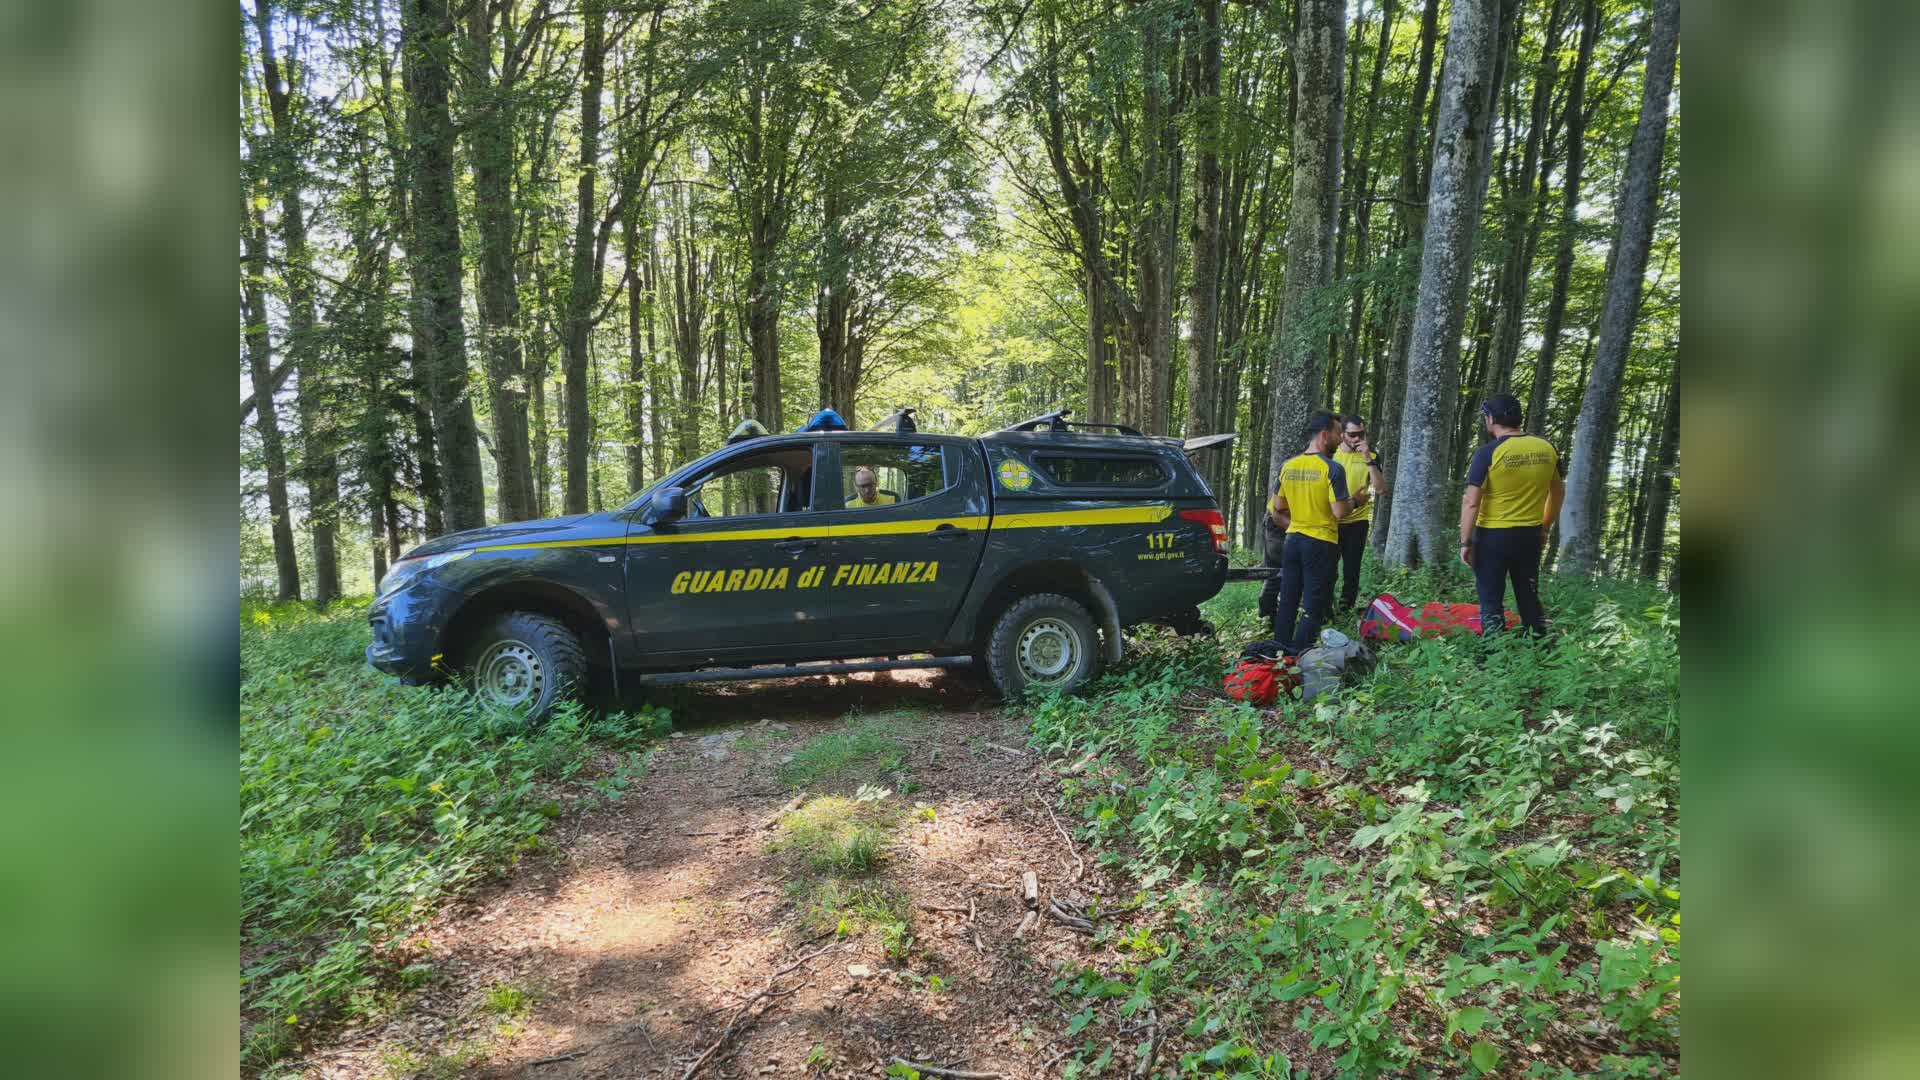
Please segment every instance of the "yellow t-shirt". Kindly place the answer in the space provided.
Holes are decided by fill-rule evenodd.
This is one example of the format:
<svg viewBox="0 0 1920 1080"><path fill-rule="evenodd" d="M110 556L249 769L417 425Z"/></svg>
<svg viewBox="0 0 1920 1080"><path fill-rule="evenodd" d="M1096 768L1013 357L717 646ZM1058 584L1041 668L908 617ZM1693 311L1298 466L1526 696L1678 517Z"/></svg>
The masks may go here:
<svg viewBox="0 0 1920 1080"><path fill-rule="evenodd" d="M1291 519L1287 533L1299 533L1331 543L1338 543L1338 520L1333 515L1331 503L1349 498L1345 469L1328 456L1316 454L1300 454L1284 462L1277 479L1278 495L1286 498Z"/></svg>
<svg viewBox="0 0 1920 1080"><path fill-rule="evenodd" d="M1333 460L1344 468L1351 494L1356 497L1362 491L1370 491L1371 477L1366 455L1343 448L1334 453ZM1366 505L1356 510L1340 523L1345 524L1370 521L1373 511L1373 504L1371 494Z"/></svg>
<svg viewBox="0 0 1920 1080"><path fill-rule="evenodd" d="M884 491L879 491L872 503L864 502L857 493L846 500L845 508L863 508L898 503L897 495Z"/></svg>
<svg viewBox="0 0 1920 1080"><path fill-rule="evenodd" d="M1475 524L1482 528L1539 527L1542 523L1553 476L1565 473L1563 463L1554 447L1544 439L1530 435L1501 436L1475 452L1466 482L1482 490Z"/></svg>

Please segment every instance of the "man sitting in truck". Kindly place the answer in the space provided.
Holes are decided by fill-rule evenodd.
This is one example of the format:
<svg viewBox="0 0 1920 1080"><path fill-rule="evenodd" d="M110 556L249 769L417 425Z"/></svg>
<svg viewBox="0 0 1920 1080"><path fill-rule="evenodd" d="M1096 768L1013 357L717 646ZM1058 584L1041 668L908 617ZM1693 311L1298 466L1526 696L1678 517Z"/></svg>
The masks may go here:
<svg viewBox="0 0 1920 1080"><path fill-rule="evenodd" d="M872 468L862 465L855 470L853 480L855 494L846 501L845 508L863 508L898 503L897 495L878 488L877 476Z"/></svg>

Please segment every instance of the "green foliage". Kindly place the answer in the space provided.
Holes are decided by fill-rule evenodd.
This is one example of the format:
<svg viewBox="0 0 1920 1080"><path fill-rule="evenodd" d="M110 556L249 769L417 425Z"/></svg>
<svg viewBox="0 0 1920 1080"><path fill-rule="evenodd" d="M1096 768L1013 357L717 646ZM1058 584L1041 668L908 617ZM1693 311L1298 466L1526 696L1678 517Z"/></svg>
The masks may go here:
<svg viewBox="0 0 1920 1080"><path fill-rule="evenodd" d="M906 762L907 748L894 734L917 719L907 713L890 713L852 721L839 730L812 738L795 753L792 760L781 767L779 777L782 783L797 789L825 783L842 785L866 781L899 771Z"/></svg>
<svg viewBox="0 0 1920 1080"><path fill-rule="evenodd" d="M815 798L789 814L783 820L773 848L795 852L814 870L842 874L860 874L874 869L880 862L892 823L892 816L869 811L861 803L841 797L827 796Z"/></svg>
<svg viewBox="0 0 1920 1080"><path fill-rule="evenodd" d="M291 1049L302 1033L332 1017L380 1010L398 993L434 979L432 965L411 961L404 935L443 898L534 851L549 823L563 813L567 791L587 787L575 806L613 797L644 767L646 747L668 726L667 714L654 710L600 717L569 705L540 727L483 706L461 692L406 687L365 667L362 656L368 637L363 608L344 603L323 614L297 605L243 607L241 640L240 839L244 1012L250 1022L246 1059L261 1066ZM594 778L593 761L608 750L615 754L615 768Z"/></svg>
<svg viewBox="0 0 1920 1080"><path fill-rule="evenodd" d="M1658 1075L1676 1070L1680 949L1678 867L1678 610L1671 598L1637 585L1551 582L1546 600L1560 634L1552 644L1458 636L1384 647L1381 668L1334 699L1306 707L1290 699L1267 715L1241 705L1175 708L1197 688L1217 686L1223 664L1219 647L1155 635L1083 698L1041 701L1030 713L1032 742L1088 762L1070 773L1064 788L1102 862L1126 870L1140 885L1131 922L1107 931L1119 968L1061 979L1054 991L1091 1021L1107 999L1188 1019L1186 1035L1208 1049L1183 1056L1181 1069L1206 1074L1287 1075L1281 1032L1293 1028L1349 1075L1492 1073L1543 1041L1565 1045L1567 1029L1596 1033L1623 1074ZM1208 612L1228 642L1265 632L1249 616L1252 590L1230 589ZM1448 595L1445 573L1395 585L1403 596Z"/></svg>

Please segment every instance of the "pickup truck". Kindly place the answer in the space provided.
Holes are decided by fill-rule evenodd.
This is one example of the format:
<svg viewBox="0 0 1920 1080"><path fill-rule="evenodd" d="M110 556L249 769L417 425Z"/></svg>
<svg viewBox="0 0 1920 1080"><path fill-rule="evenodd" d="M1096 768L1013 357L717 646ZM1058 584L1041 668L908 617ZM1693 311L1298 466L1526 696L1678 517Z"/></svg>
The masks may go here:
<svg viewBox="0 0 1920 1080"><path fill-rule="evenodd" d="M1122 629L1142 622L1191 623L1227 578L1227 537L1222 512L1178 440L1069 424L1057 412L982 437L896 432L810 431L737 440L664 477L617 510L500 525L432 538L392 566L370 608L369 664L413 682L465 677L483 696L537 719L603 667L615 686L779 677L916 667L983 667L1003 694L1016 700L1029 690L1069 692L1121 657Z"/></svg>

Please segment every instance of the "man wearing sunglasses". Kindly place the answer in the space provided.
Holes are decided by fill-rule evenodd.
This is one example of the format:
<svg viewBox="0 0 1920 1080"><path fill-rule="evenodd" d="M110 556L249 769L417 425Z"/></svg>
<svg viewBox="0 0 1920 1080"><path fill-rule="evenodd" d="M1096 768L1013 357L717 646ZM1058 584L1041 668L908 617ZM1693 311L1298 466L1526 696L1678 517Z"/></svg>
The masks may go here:
<svg viewBox="0 0 1920 1080"><path fill-rule="evenodd" d="M1369 534L1374 502L1386 494L1386 484L1377 455L1370 450L1365 419L1354 415L1344 419L1341 445L1333 455L1334 461L1342 465L1356 499L1356 508L1339 524L1338 535L1341 563L1340 612L1357 607L1361 564ZM1364 491L1366 498L1358 498Z"/></svg>
<svg viewBox="0 0 1920 1080"><path fill-rule="evenodd" d="M1565 498L1564 462L1550 442L1523 432L1521 405L1512 394L1498 394L1486 399L1481 408L1482 425L1493 441L1482 445L1472 457L1459 519L1461 561L1474 571L1484 637L1505 630L1504 599L1507 578L1512 579L1515 605L1525 626L1538 636L1548 629L1538 594L1538 573L1546 535Z"/></svg>

